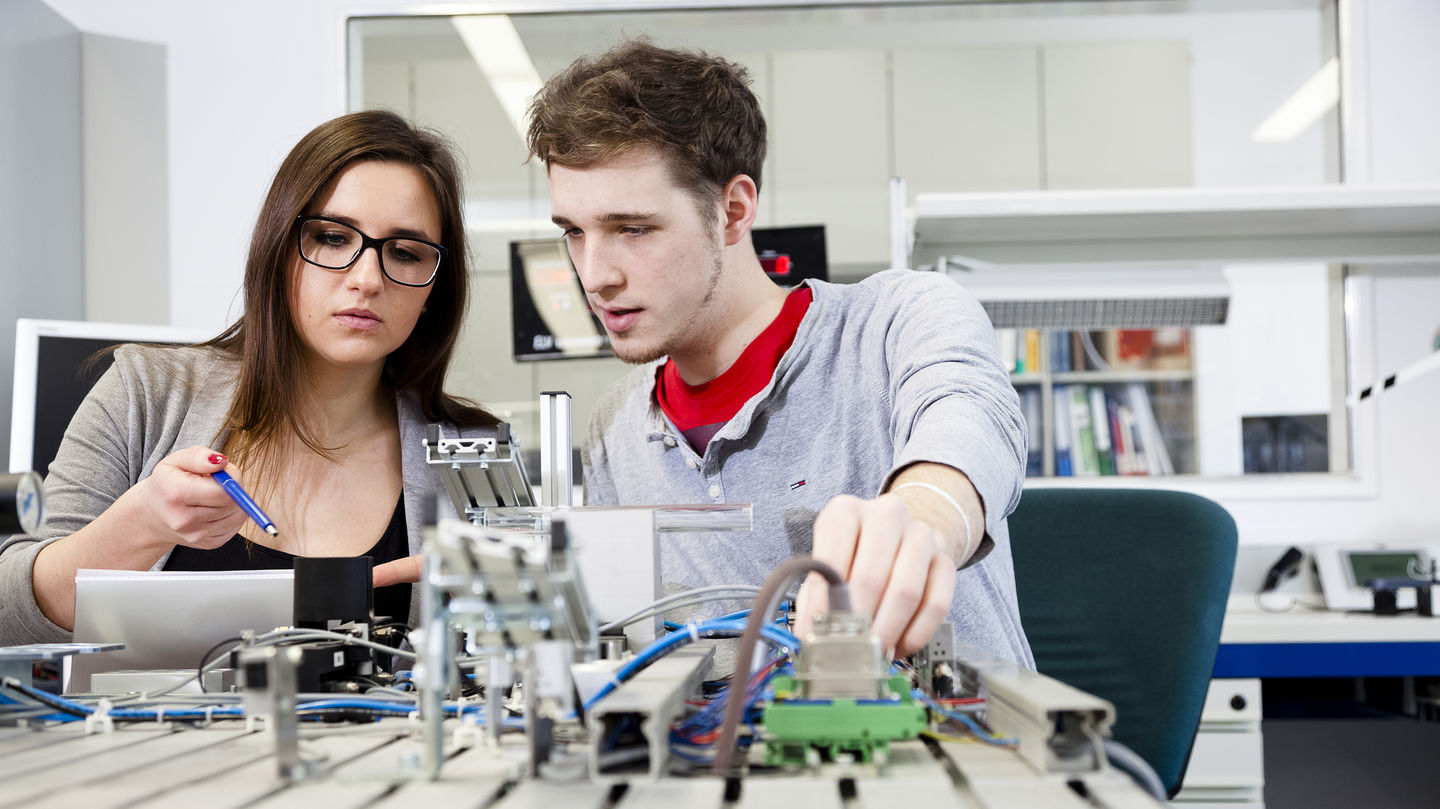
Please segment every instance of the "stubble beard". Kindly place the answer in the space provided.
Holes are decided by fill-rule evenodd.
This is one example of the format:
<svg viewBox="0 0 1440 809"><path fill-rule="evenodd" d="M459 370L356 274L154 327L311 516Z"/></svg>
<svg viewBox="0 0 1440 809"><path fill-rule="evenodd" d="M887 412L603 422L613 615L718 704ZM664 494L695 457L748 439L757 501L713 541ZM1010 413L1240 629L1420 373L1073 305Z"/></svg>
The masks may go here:
<svg viewBox="0 0 1440 809"><path fill-rule="evenodd" d="M695 319L693 318L677 326L676 330L665 336L659 344L654 346L638 346L633 351L616 344L612 335L612 351L617 358L631 365L642 365L671 354L678 345L694 343L699 339L704 339L702 335L703 326L697 327ZM712 251L712 270L706 281L705 291L694 309L697 314L708 308L717 294L719 281L723 268L723 252L717 248Z"/></svg>

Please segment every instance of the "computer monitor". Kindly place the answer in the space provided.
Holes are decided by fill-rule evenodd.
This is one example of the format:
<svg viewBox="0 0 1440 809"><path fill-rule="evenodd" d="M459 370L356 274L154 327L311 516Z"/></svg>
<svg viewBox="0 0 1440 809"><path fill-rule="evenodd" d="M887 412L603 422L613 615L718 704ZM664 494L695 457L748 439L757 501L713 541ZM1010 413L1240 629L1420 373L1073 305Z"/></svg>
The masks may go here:
<svg viewBox="0 0 1440 809"><path fill-rule="evenodd" d="M551 239L514 241L510 242L513 356L518 361L599 357L610 356L609 339L599 318L592 312L563 240Z"/></svg>
<svg viewBox="0 0 1440 809"><path fill-rule="evenodd" d="M824 226L819 225L753 228L751 232L753 245L768 276L782 286L795 286L805 280L812 279L824 281L828 280L828 262Z"/></svg>
<svg viewBox="0 0 1440 809"><path fill-rule="evenodd" d="M562 238L512 241L510 247L512 338L513 357L518 361L603 357L611 355L609 339L599 318L590 310L584 291ZM828 280L824 227L819 225L751 229L752 241L767 275L783 286L794 286L807 279Z"/></svg>
<svg viewBox="0 0 1440 809"><path fill-rule="evenodd" d="M45 476L74 413L97 380L114 360L111 354L96 355L103 349L124 343L194 343L210 338L214 333L182 327L52 320L20 319L16 321L16 335L9 468L13 472L33 470Z"/></svg>

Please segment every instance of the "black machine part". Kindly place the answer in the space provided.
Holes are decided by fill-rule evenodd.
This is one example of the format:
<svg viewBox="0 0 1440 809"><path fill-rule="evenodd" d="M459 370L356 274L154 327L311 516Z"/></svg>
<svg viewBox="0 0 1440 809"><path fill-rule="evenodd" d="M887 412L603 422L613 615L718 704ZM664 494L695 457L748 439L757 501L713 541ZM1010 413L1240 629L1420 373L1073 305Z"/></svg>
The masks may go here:
<svg viewBox="0 0 1440 809"><path fill-rule="evenodd" d="M373 599L372 558L368 556L353 557L296 557L294 568L293 615L295 627L330 630L344 623L368 624L372 622Z"/></svg>

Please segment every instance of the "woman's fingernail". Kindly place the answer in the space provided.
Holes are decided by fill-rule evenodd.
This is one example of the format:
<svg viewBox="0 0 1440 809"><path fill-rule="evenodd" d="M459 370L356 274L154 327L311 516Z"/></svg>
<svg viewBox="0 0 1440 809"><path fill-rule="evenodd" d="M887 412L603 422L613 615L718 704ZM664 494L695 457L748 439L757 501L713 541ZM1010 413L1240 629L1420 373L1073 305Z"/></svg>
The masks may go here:
<svg viewBox="0 0 1440 809"><path fill-rule="evenodd" d="M213 453L208 457L209 463L216 465L224 464L227 460L225 456L219 453Z"/></svg>

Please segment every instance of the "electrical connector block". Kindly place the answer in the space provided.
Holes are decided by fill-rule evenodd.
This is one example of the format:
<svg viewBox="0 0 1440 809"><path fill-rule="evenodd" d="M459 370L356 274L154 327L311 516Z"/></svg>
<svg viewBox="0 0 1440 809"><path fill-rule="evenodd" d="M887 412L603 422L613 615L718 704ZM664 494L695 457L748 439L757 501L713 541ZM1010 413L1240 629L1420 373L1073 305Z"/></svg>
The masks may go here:
<svg viewBox="0 0 1440 809"><path fill-rule="evenodd" d="M870 631L870 619L863 614L836 612L817 616L813 630L805 640L797 660L795 676L778 675L771 681L775 700L765 707L763 718L766 735L766 762L776 766L805 765L814 751L832 762L845 753L869 764L877 753L888 752L891 740L914 738L928 726L927 710L912 698L908 675L890 675L878 639Z"/></svg>
<svg viewBox="0 0 1440 809"><path fill-rule="evenodd" d="M837 760L841 754L848 754L865 763L870 763L878 752L888 752L891 740L916 738L928 725L927 709L911 697L907 675L889 677L886 699L837 699L815 700L792 697L797 680L786 675L777 675L772 682L776 699L764 708L762 721L766 737L766 763L775 766L804 766L812 750L819 751L822 760Z"/></svg>

